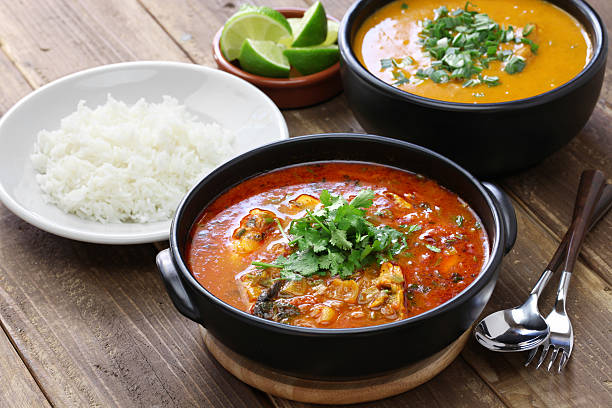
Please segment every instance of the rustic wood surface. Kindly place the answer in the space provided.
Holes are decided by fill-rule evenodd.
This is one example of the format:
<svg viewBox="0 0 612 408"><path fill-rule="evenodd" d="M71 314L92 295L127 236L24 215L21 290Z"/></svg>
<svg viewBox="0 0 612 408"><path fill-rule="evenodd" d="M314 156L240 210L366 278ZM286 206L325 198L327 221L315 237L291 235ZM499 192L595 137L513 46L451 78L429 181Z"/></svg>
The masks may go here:
<svg viewBox="0 0 612 408"><path fill-rule="evenodd" d="M154 257L158 249L155 245L119 246L90 245L61 238L33 228L0 206L0 406L122 406L304 407L308 406L264 394L238 381L218 364L204 347L197 325L179 315L171 303L156 272ZM93 66L129 60L174 60L214 66L210 48L211 36L242 2L233 0L0 0L0 114L30 91L64 75ZM461 356L433 380L397 397L361 405L371 407L612 407L612 215L607 215L587 238L571 284L568 308L575 329L576 345L571 360L562 376L522 367L526 355L488 353L471 339ZM612 177L612 105L611 54L602 96L588 124L570 144L534 168L498 181L513 199L519 222L519 237L513 250L504 260L499 282L486 312L520 304L558 244L570 219L580 171L589 167L599 168ZM312 108L284 111L291 135L325 132L362 130L341 96ZM590 0L590 4L600 13L608 27L612 27L612 1ZM323 1L329 13L341 18L351 0ZM313 1L273 0L258 2L273 6L307 6ZM548 312L555 293L553 283L542 298L543 312Z"/></svg>
<svg viewBox="0 0 612 408"><path fill-rule="evenodd" d="M407 392L430 380L450 365L458 356L464 348L472 333L471 327L452 343L432 356L404 367L399 370L374 378L370 378L347 381L323 381L298 378L284 374L264 366L240 355L231 350L201 327L200 329L207 349L224 368L245 383L272 395L296 401L307 402L315 404L350 404L376 401Z"/></svg>

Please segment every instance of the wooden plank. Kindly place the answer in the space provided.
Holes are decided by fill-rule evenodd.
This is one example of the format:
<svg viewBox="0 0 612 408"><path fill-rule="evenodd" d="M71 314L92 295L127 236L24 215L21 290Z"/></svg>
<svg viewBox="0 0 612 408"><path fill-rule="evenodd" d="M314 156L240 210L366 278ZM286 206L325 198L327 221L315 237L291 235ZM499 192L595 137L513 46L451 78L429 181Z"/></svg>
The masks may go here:
<svg viewBox="0 0 612 408"><path fill-rule="evenodd" d="M598 274L583 263L579 263L572 278L567 305L568 314L571 319L575 335L575 347L570 361L561 375L552 374L534 367L522 367L528 353L501 353L489 352L474 341L470 342L462 354L467 361L510 406L521 407L583 407L612 405L612 390L610 386L610 374L612 370L612 354L609 346L612 342L612 314L612 292L609 285ZM518 305L524 301L558 243L549 231L542 229L530 215L518 207L517 213L521 230L513 251L505 258L498 283L484 314ZM551 310L554 300L558 278L555 274L540 301L540 311L545 315Z"/></svg>
<svg viewBox="0 0 612 408"><path fill-rule="evenodd" d="M265 406L270 404L266 397L243 385L219 367L207 353L197 332L197 325L180 316L170 302L157 274L154 262L155 250L150 246L114 247L83 244L53 236L29 226L0 206L0 314L4 327L43 387L53 405L66 406L102 405L129 406L139 405L202 406ZM40 2L26 4L8 1L0 9L0 34L2 46L28 81L36 86L75 70L99 64L138 58L188 60L182 52L139 4L126 1L104 2ZM1 107L3 111L29 90L28 85L9 61L2 57L3 79L0 83Z"/></svg>
<svg viewBox="0 0 612 408"><path fill-rule="evenodd" d="M563 235L570 223L576 193L581 172L588 168L600 168L608 177L608 182L612 182L612 141L607 130L612 119L612 109L600 102L585 129L567 146L549 158L532 170L505 179L502 184L530 211L559 237ZM612 253L610 243L612 239L612 212L606 215L594 230L590 232L585 241L581 256L608 284L612 284ZM612 88L609 80L605 88ZM609 94L612 98L612 89Z"/></svg>
<svg viewBox="0 0 612 408"><path fill-rule="evenodd" d="M30 83L35 86L39 86L66 74L94 66L116 62L146 59L161 60L190 61L181 50L164 31L136 1L111 0L102 2L93 0L76 1L66 0L32 0L27 2L7 0L1 0L0 5L0 35L3 50L8 54Z"/></svg>
<svg viewBox="0 0 612 408"><path fill-rule="evenodd" d="M3 329L0 312L0 406L31 407L42 407L49 406L49 403L31 374L11 343ZM0 115L21 97L28 93L31 89L21 75L7 58L5 54L0 51L0 70L3 74L3 81L0 87L7 92L0 92Z"/></svg>
<svg viewBox="0 0 612 408"><path fill-rule="evenodd" d="M412 390L394 397L374 402L351 405L356 408L374 408L417 407L430 408L445 407L464 408L481 407L485 408L502 407L507 407L496 395L476 374L460 356L445 370L428 382ZM294 402L271 396L272 401L277 408L290 408L323 407L320 405L314 405Z"/></svg>
<svg viewBox="0 0 612 408"><path fill-rule="evenodd" d="M154 265L155 250L149 245L122 247L91 245L55 237L26 224L0 207L0 314L7 331L38 379L53 405L66 406L101 405L136 406L161 404L167 406L264 406L261 397L220 368L205 350L196 325L178 314L167 297Z"/></svg>
<svg viewBox="0 0 612 408"><path fill-rule="evenodd" d="M49 403L25 365L10 342L6 335L0 327L0 406L20 408L39 407L50 407Z"/></svg>

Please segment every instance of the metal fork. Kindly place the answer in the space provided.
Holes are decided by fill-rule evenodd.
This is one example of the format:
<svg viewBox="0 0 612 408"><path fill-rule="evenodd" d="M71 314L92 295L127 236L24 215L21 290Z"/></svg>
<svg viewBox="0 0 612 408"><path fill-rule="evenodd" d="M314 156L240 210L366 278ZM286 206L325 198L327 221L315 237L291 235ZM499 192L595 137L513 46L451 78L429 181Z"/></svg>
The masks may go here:
<svg viewBox="0 0 612 408"><path fill-rule="evenodd" d="M582 173L574 210L574 215L572 223L549 265L559 266L563 261L563 267L554 307L550 314L545 319L550 329L550 334L548 338L542 345L531 350L526 361L525 366L529 365L541 347L542 351L536 368L540 367L545 360L549 350L552 349L551 359L546 370L550 371L560 352L561 354L557 371L559 374L567 363L572 353L574 339L572 325L565 308L567 293L572 273L582 241L587 231L587 226L593 226L606 212L610 203L611 187L606 185L606 194L599 199L605 184L605 178L602 172L589 170ZM592 223L587 222L593 213Z"/></svg>

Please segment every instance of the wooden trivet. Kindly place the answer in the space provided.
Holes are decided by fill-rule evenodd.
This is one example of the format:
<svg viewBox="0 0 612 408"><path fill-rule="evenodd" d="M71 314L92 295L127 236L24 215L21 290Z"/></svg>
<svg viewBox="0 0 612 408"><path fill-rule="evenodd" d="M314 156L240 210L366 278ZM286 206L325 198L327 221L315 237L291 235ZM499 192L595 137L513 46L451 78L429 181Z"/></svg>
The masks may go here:
<svg viewBox="0 0 612 408"><path fill-rule="evenodd" d="M469 337L471 330L466 331L453 343L434 355L397 371L377 377L360 380L344 381L323 381L304 379L290 376L261 365L236 353L225 346L201 326L201 333L208 350L223 367L242 381L262 391L279 397L296 401L319 404L349 404L373 401L400 394L427 382L443 370L454 360L464 347Z"/></svg>

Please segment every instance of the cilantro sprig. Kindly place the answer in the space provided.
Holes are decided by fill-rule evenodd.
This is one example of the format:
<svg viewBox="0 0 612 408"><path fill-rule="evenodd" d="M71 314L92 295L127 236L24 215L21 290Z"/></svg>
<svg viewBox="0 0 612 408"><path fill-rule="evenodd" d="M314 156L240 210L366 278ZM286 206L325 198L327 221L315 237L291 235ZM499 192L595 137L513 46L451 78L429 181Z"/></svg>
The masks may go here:
<svg viewBox="0 0 612 408"><path fill-rule="evenodd" d="M537 53L538 45L525 37L533 32L535 25L528 23L522 31L522 36L517 33L512 26L505 28L494 21L487 15L470 9L473 4L468 1L463 9L457 9L449 11L447 7L443 6L435 10L435 16L433 20L426 19L422 24L423 28L420 35L423 46L433 59L431 66L419 69L416 74L417 78L424 79L428 78L437 83L444 83L453 80L464 80L463 87L471 87L483 83L490 87L500 85L498 77L488 76L482 76L483 69L488 68L490 62L497 60L505 63L505 71L511 75L522 71L526 64L524 58L513 54L512 50L502 50L501 45L508 42L522 43L530 46L532 52Z"/></svg>
<svg viewBox="0 0 612 408"><path fill-rule="evenodd" d="M288 256L279 256L272 264L257 261L252 264L261 268L280 268L280 279L296 280L315 275L323 276L328 275L348 278L356 271L375 262L381 263L394 257L406 248L406 239L403 233L385 225L376 226L366 219L366 209L372 205L374 196L373 190L363 189L349 202L343 197L330 194L328 190L323 190L320 195L322 206L314 211L308 211L306 216L292 221L289 227L290 245L295 250Z"/></svg>

